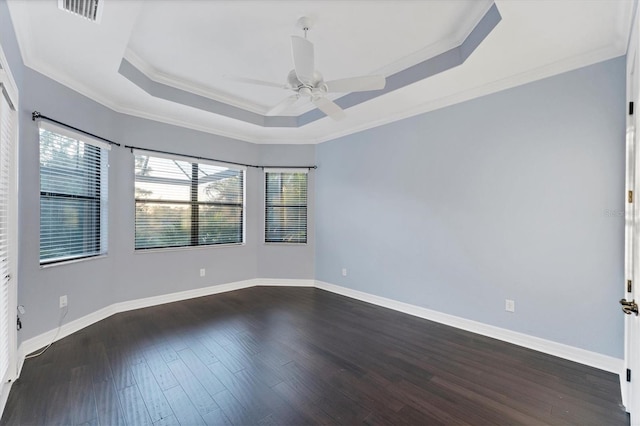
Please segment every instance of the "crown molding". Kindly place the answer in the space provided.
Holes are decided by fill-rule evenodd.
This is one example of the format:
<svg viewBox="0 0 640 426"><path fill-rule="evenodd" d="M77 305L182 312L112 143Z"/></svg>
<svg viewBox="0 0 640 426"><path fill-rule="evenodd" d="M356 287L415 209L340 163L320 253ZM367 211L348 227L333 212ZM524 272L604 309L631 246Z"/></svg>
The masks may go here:
<svg viewBox="0 0 640 426"><path fill-rule="evenodd" d="M468 17L463 24L460 25L453 34L437 42L412 53L378 69L372 70L371 74L383 74L387 76L397 73L419 63L443 53L454 48L461 46L489 11L495 2L492 0L481 0L486 3L485 7L477 10L475 14ZM482 1L478 0L478 4Z"/></svg>
<svg viewBox="0 0 640 426"><path fill-rule="evenodd" d="M618 57L626 54L626 47L617 45L592 51L586 54L560 61L522 73L465 90L454 94L430 101L416 107L394 114L385 117L379 120L372 121L356 127L331 133L317 139L317 144L333 140L373 128L463 102L540 80Z"/></svg>
<svg viewBox="0 0 640 426"><path fill-rule="evenodd" d="M317 108L299 116L266 116L185 90L153 80L138 67L123 58L119 67L118 73L153 97L246 122L264 127L291 128L299 128L326 117ZM345 109L367 102L417 82L462 65L473 51L480 45L502 19L501 15L496 5L492 2L490 7L460 45L452 48L436 56L431 57L387 77L387 84L383 89L374 91L356 92L346 94L335 101L336 104Z"/></svg>
<svg viewBox="0 0 640 426"><path fill-rule="evenodd" d="M231 95L223 91L201 85L159 70L150 64L137 53L128 47L123 57L148 78L154 82L175 88L214 100L261 115L267 115L272 106L267 106L245 99ZM474 15L467 19L464 25L460 25L453 35L384 66L372 71L371 74L382 74L386 76L394 74L442 53L461 45L476 27L494 4L494 0L483 0L486 4L484 8L478 9ZM297 105L288 115L298 116L314 109L312 104ZM338 94L327 96L333 100L341 96Z"/></svg>
<svg viewBox="0 0 640 426"><path fill-rule="evenodd" d="M224 131L212 126L204 126L193 122L177 119L172 116L160 114L155 114L148 111L128 106L119 106L115 111L119 113L135 117L172 125L192 130L200 131L206 133L255 144L270 143L261 138L250 136L244 132Z"/></svg>
<svg viewBox="0 0 640 426"><path fill-rule="evenodd" d="M130 63L152 81L192 93L221 102L259 114L264 115L269 111L269 107L244 99L232 96L222 91L200 85L185 79L180 78L161 71L154 67L129 48L128 47L123 58L130 62Z"/></svg>
<svg viewBox="0 0 640 426"><path fill-rule="evenodd" d="M34 59L34 49L30 35L28 19L15 19L19 17L25 18L26 14L17 12L18 8L25 7L22 2L7 2L15 30L19 48L24 65L96 102L118 113L168 124L229 138L257 144L313 144L322 143L417 115L531 82L600 62L626 54L630 24L622 26L628 31L623 30L616 45L592 51L582 55L554 63L526 72L466 90L441 98L426 102L418 106L359 125L320 136L308 135L303 131L290 135L270 136L270 129L261 129L261 135L250 135L241 130L222 130L214 124L208 125L176 118L168 114L153 113L146 109L119 103L81 84L67 75L55 71L45 63ZM455 36L459 41L469 35L461 30ZM627 11L626 7L620 7L620 16L626 16ZM624 6L633 8L637 2L633 1ZM130 57L136 53L128 51L125 56ZM433 45L426 49L436 49Z"/></svg>
<svg viewBox="0 0 640 426"><path fill-rule="evenodd" d="M76 80L70 81L54 72L42 64L36 68L26 63L26 65L49 78L91 99L116 112L132 116L177 126L229 138L257 144L318 144L384 125L466 101L539 80L617 57L626 54L626 46L617 45L592 51L586 54L560 61L526 72L456 93L452 95L427 102L417 107L408 109L396 114L386 115L382 119L376 120L357 126L335 132L329 133L321 137L307 137L299 134L295 136L261 137L250 136L241 131L224 131L214 126L206 126L189 121L181 120L169 115L151 113L146 110L114 103L95 92L78 84Z"/></svg>

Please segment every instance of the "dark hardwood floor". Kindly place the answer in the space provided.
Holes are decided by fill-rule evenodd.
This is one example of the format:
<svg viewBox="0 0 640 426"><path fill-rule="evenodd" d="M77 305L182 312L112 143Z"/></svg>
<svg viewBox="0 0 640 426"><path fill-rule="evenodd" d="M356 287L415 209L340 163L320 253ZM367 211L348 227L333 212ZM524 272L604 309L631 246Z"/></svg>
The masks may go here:
<svg viewBox="0 0 640 426"><path fill-rule="evenodd" d="M118 314L56 342L43 356L26 361L20 379L14 384L0 424L202 425L206 424L263 425L342 424L426 425L449 424L495 425L528 424L628 425L629 419L621 406L618 376L547 355L312 288L258 287Z"/></svg>

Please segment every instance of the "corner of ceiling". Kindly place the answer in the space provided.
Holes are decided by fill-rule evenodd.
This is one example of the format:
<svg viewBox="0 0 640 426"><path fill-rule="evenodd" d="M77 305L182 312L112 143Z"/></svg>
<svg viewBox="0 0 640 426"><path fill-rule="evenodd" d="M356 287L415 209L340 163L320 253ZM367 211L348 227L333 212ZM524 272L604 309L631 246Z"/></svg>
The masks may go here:
<svg viewBox="0 0 640 426"><path fill-rule="evenodd" d="M239 108L261 115L265 115L268 111L268 107L246 100L231 96L221 91L210 88L203 87L185 79L181 79L170 75L159 70L152 66L135 52L128 47L123 58L136 68L148 78L157 83L182 90Z"/></svg>
<svg viewBox="0 0 640 426"><path fill-rule="evenodd" d="M23 2L13 2L7 1L7 4L13 25L18 46L24 65L33 68L32 64L34 61L31 54L33 50L30 34L31 34L29 21L28 18L28 14L20 9L26 6Z"/></svg>

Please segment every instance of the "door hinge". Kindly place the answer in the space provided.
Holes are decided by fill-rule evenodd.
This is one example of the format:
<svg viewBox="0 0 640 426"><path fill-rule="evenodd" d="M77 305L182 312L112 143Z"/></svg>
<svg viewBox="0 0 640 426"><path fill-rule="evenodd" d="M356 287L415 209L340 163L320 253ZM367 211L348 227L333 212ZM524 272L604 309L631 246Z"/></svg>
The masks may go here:
<svg viewBox="0 0 640 426"><path fill-rule="evenodd" d="M629 115L633 115L634 113L634 102L629 102Z"/></svg>
<svg viewBox="0 0 640 426"><path fill-rule="evenodd" d="M17 330L20 331L22 327L22 325L21 321L19 317L17 317Z"/></svg>
<svg viewBox="0 0 640 426"><path fill-rule="evenodd" d="M632 292L632 280L627 280L627 292L630 293Z"/></svg>
<svg viewBox="0 0 640 426"><path fill-rule="evenodd" d="M626 380L627 382L631 382L631 371L632 370L628 369L626 371Z"/></svg>
<svg viewBox="0 0 640 426"><path fill-rule="evenodd" d="M628 192L628 203L633 203L633 192L634 191L630 190Z"/></svg>

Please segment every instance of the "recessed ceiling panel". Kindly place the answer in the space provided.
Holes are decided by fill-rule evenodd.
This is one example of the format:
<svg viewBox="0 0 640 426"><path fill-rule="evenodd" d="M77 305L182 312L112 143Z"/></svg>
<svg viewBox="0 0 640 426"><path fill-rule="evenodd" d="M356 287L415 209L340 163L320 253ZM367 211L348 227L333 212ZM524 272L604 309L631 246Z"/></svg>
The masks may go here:
<svg viewBox="0 0 640 426"><path fill-rule="evenodd" d="M285 84L288 72L292 69L290 35L304 35L295 24L300 16L310 16L314 22L307 36L315 45L316 67L327 80L377 73L391 74L459 44L491 5L491 1L462 0L449 2L417 1L402 2L394 1L271 2L259 1L155 1L146 3L131 34L128 47L132 62L139 66L143 63L150 78L200 93L235 98L236 105L262 113L283 99L287 94L275 88L260 87L232 81L224 76L248 77Z"/></svg>
<svg viewBox="0 0 640 426"><path fill-rule="evenodd" d="M625 54L636 0L494 0L502 19L463 64L354 105L362 97L350 94L334 100L347 108L347 117L340 122L322 116L310 107L288 110L282 119L295 120L302 126L277 127L258 124L268 109L287 96L287 92L272 88L247 85L224 79L224 75L254 78L283 83L292 65L289 35L302 33L294 24L301 15L311 16L316 21L308 36L315 46L316 65L327 80L383 72L392 82L401 80L394 74L460 45L492 6L491 0L372 0L368 1L318 0L312 1L290 0L231 1L201 0L104 0L102 19L96 24L59 9L56 0L6 0L25 66L118 112L257 143L317 143L623 55ZM258 122L245 121L217 113L212 103L208 109L155 96L119 72L124 58L152 82L202 97L199 101L214 100L258 115ZM56 117L55 105L42 112Z"/></svg>

